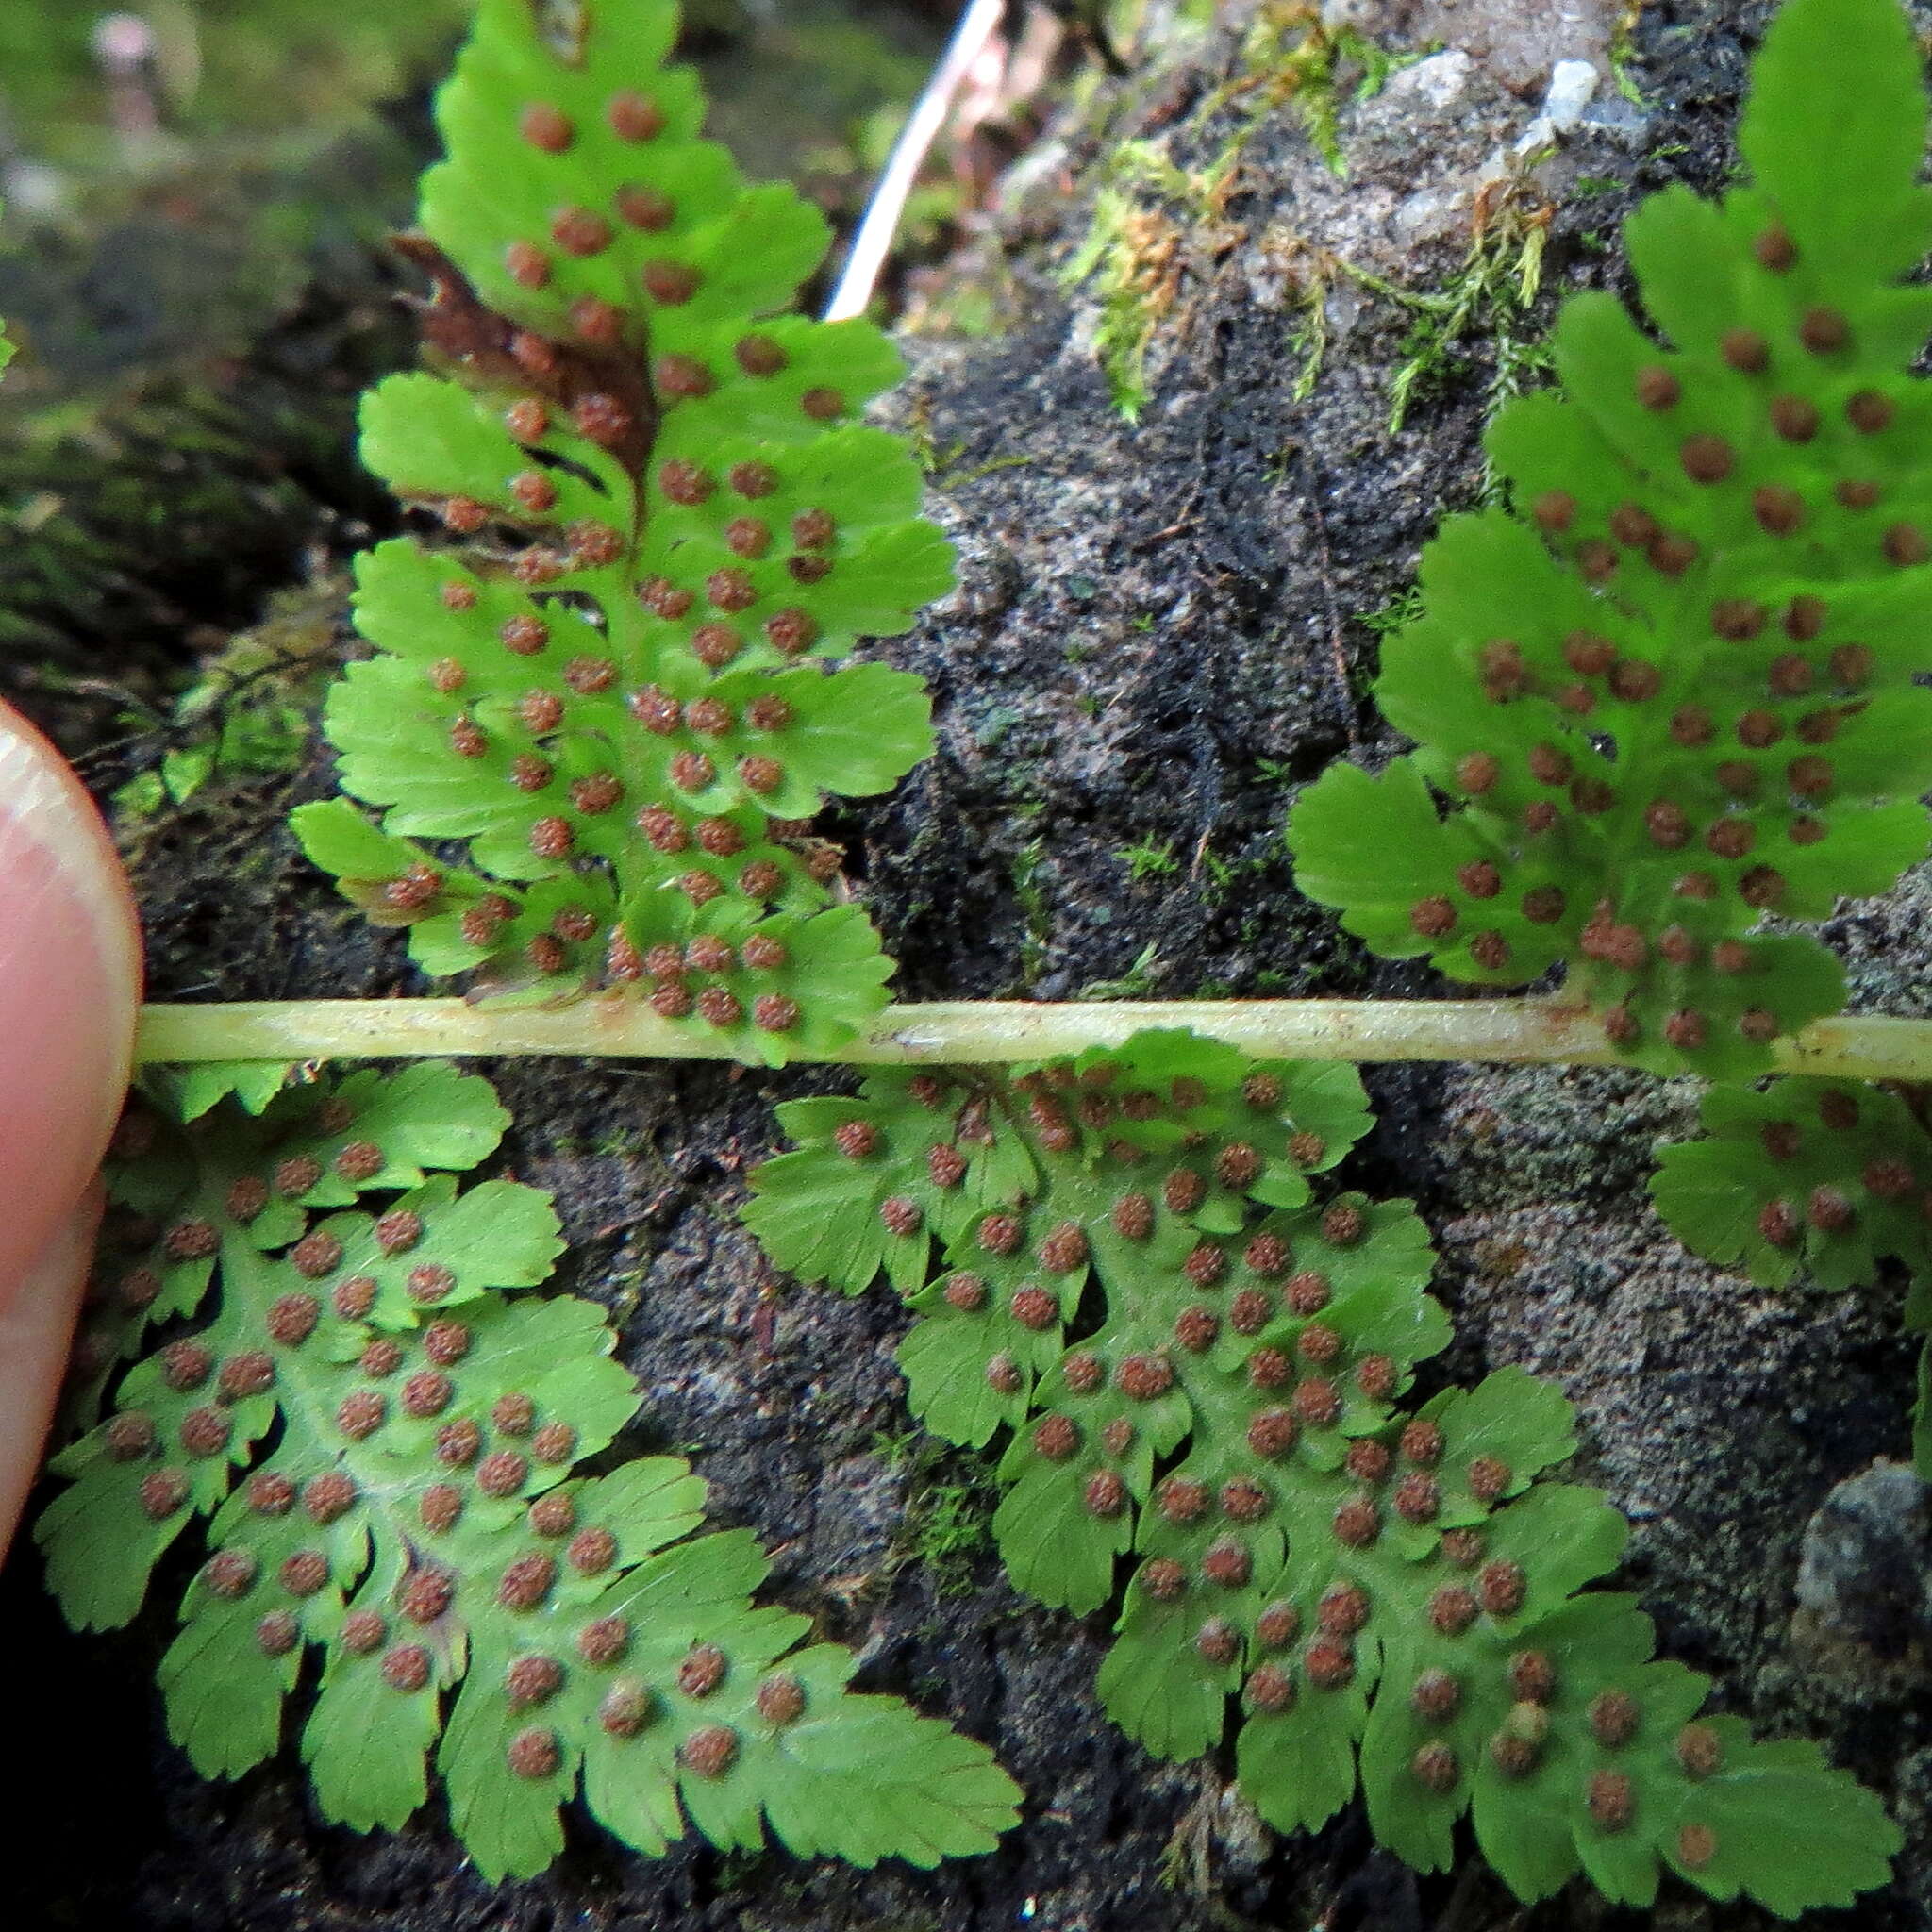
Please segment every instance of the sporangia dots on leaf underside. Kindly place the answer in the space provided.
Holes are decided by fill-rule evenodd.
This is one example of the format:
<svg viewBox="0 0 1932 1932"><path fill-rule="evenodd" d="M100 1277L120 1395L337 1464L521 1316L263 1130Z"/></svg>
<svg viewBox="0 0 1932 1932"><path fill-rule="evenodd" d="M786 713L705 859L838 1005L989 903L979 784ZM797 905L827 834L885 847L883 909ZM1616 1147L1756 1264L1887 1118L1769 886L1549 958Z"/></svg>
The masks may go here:
<svg viewBox="0 0 1932 1932"><path fill-rule="evenodd" d="M77 1627L118 1626L139 1611L157 1563L192 1523L208 1540L160 1673L171 1732L204 1775L235 1776L274 1753L309 1654L319 1684L300 1739L321 1812L360 1829L399 1826L427 1799L432 1757L457 1835L489 1879L541 1871L562 1846L559 1807L576 1796L615 1834L653 1857L690 1826L726 1845L758 1846L768 1831L796 1855L918 1862L990 1849L1014 1817L1015 1790L983 1747L891 1698L848 1691L855 1658L840 1645L804 1643L808 1619L752 1602L767 1565L749 1531L702 1535L704 1485L675 1457L633 1460L593 1478L570 1474L629 1424L640 1399L600 1307L574 1297L506 1297L545 1282L562 1245L547 1195L501 1178L459 1188L455 1175L491 1154L508 1121L484 1080L422 1061L389 1078L370 1073L208 1103L206 1075L151 1075L108 1171L112 1199L67 1407L73 1439L51 1467L65 1483L37 1526L54 1591ZM435 1270L434 1308L425 1307L416 1278Z"/></svg>
<svg viewBox="0 0 1932 1932"><path fill-rule="evenodd" d="M899 358L869 322L822 324L784 312L825 252L825 222L789 187L746 185L723 149L697 137L704 106L691 73L665 66L675 9L656 0L589 10L572 58L562 58L525 0L489 0L437 109L449 158L425 178L420 231L403 244L434 286L424 325L438 372L391 377L364 400L362 456L424 522L358 559L357 622L378 654L338 681L325 712L347 795L382 810L379 827L346 798L301 808L294 823L308 853L377 924L406 925L419 965L500 994L633 987L663 1018L769 1064L850 1040L883 1004L891 968L864 914L841 889L837 849L808 833L826 797L884 791L931 750L927 697L919 679L871 661L828 669L861 639L897 633L953 582L950 548L919 512L920 471L907 441L857 421L858 408L898 377ZM650 956L715 941L717 961L647 968Z"/></svg>
<svg viewBox="0 0 1932 1932"><path fill-rule="evenodd" d="M1623 1058L1654 1070L1741 1077L1769 1068L1771 1041L1840 1007L1844 979L1837 958L1810 936L1758 930L1762 916L1821 921L1842 895L1884 892L1928 844L1922 793L1932 784L1932 692L1913 681L1931 665L1932 403L1908 368L1932 328L1932 291L1899 284L1932 245L1932 193L1917 184L1926 115L1918 51L1896 0L1791 0L1769 29L1740 138L1752 178L1711 204L1678 186L1650 198L1626 223L1627 249L1662 348L1607 293L1582 293L1566 306L1552 341L1561 388L1511 401L1493 421L1487 445L1517 505L1448 519L1422 560L1423 616L1385 644L1377 691L1385 716L1420 747L1374 774L1339 764L1303 792L1289 827L1301 888L1381 953L1429 957L1457 979L1520 986L1562 963L1565 992L1600 1015Z"/></svg>
<svg viewBox="0 0 1932 1932"><path fill-rule="evenodd" d="M1217 1746L1233 1714L1240 1786L1278 1828L1317 1827L1361 1789L1380 1840L1424 1870L1450 1863L1455 1822L1471 1807L1483 1851L1522 1897L1543 1896L1580 1868L1613 1900L1648 1904L1665 1865L1721 1898L1745 1889L1782 1911L1882 1883L1895 1836L1877 1802L1803 1742L1754 1743L1739 1719L1706 1720L1726 1769L1714 1784L1672 1745L1705 1701L1707 1679L1653 1657L1650 1624L1626 1596L1575 1592L1617 1565L1627 1526L1597 1491L1537 1478L1572 1449L1569 1404L1516 1369L1404 1410L1412 1368L1447 1343L1448 1320L1424 1291L1434 1257L1408 1204L1316 1193L1309 1178L1340 1162L1371 1124L1359 1078L1350 1066L1253 1065L1232 1049L1181 1033L1151 1033L1007 1079L978 1070L873 1074L859 1098L793 1101L779 1115L798 1147L758 1171L746 1219L777 1264L856 1293L883 1274L918 1316L899 1351L914 1411L934 1433L966 1446L1000 1441L995 1540L1013 1582L1043 1602L1086 1615L1124 1593L1098 1685L1108 1713L1153 1754L1188 1759ZM1826 1853L1794 1858L1786 1835L1794 1814L1820 1821Z"/></svg>
<svg viewBox="0 0 1932 1932"><path fill-rule="evenodd" d="M1782 1076L1760 1091L1721 1085L1708 1091L1702 1108L1703 1140L1664 1147L1651 1191L1659 1213L1686 1246L1769 1286L1784 1287L1804 1276L1822 1289L1838 1291L1876 1281L1887 1257L1904 1263L1913 1277L1903 1313L1908 1330L1932 1337L1932 1138L1924 1112L1923 1089L1894 1091L1840 1081ZM1932 1474L1932 1341L1922 1354L1914 1418L1914 1459L1923 1476Z"/></svg>

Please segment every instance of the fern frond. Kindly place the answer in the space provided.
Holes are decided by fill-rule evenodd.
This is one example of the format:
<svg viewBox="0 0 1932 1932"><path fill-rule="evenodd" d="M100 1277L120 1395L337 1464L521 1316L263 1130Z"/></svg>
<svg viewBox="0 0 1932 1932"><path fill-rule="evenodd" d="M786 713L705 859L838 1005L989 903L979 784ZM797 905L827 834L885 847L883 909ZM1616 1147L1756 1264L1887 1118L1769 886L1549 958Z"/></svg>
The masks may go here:
<svg viewBox="0 0 1932 1932"><path fill-rule="evenodd" d="M1666 1868L1723 1899L1743 1889L1778 1911L1840 1902L1883 1880L1897 1836L1878 1804L1805 1743L1755 1744L1736 1720L1699 1718L1709 1680L1654 1656L1651 1625L1627 1597L1575 1594L1618 1563L1626 1525L1596 1491L1537 1479L1572 1451L1571 1407L1557 1391L1513 1369L1411 1408L1401 1400L1416 1365L1446 1345L1448 1320L1425 1291L1434 1257L1411 1207L1310 1188L1368 1129L1371 1116L1352 1068L1250 1063L1229 1047L1159 1032L1007 1080L974 1071L874 1075L858 1099L794 1102L781 1117L799 1146L758 1171L746 1218L778 1264L854 1292L884 1274L920 1317L900 1348L914 1411L936 1435L974 1447L999 1438L997 1541L1013 1582L1041 1601L1087 1614L1126 1589L1098 1687L1112 1718L1158 1757L1194 1757L1220 1742L1236 1702L1239 1782L1263 1816L1283 1829L1317 1827L1361 1788L1379 1840L1424 1870L1448 1864L1455 1823L1469 1812L1484 1852L1521 1897L1542 1897L1581 1869L1613 1901L1648 1904ZM1817 1846L1786 1836L1790 1815L1821 1821Z"/></svg>
<svg viewBox="0 0 1932 1932"><path fill-rule="evenodd" d="M294 821L308 852L377 923L406 925L423 968L539 995L646 979L659 1013L769 1063L847 1041L882 1004L890 967L868 923L838 897L838 855L808 824L828 798L884 791L930 751L928 703L920 679L873 663L826 668L861 638L899 632L953 581L949 546L919 515L920 472L905 441L857 422L858 407L898 377L898 357L869 323L822 325L784 311L826 248L824 221L789 187L746 185L723 149L697 137L703 104L691 73L663 65L676 16L665 0L583 10L570 34L547 31L525 0L488 0L438 110L449 155L425 180L418 254L437 287L424 324L436 366L383 383L364 401L362 454L406 502L437 513L458 545L397 539L359 559L356 621L380 655L350 669L330 695L325 719L348 794L382 810L380 830L346 801L304 808ZM442 841L462 841L467 862L445 862Z"/></svg>
<svg viewBox="0 0 1932 1932"><path fill-rule="evenodd" d="M1557 964L1633 1064L1737 1078L1768 1067L1770 1041L1842 1004L1840 964L1813 938L1757 930L1765 915L1817 922L1844 895L1883 892L1928 846L1923 793L1932 783L1932 694L1913 681L1932 664L1932 475L1924 458L1932 404L1908 369L1932 326L1932 291L1900 281L1932 243L1932 195L1917 182L1926 113L1917 44L1895 0L1790 0L1767 33L1740 140L1755 178L1713 204L1674 188L1645 202L1626 225L1630 258L1663 346L1604 293L1571 300L1553 339L1562 389L1512 402L1491 425L1488 448L1523 510L1450 518L1423 558L1424 616L1391 643L1377 690L1385 715L1421 747L1377 774L1336 767L1307 790L1290 824L1301 887L1380 953L1427 957L1454 977L1493 985L1527 983Z"/></svg>
<svg viewBox="0 0 1932 1932"><path fill-rule="evenodd" d="M196 1524L209 1541L160 1671L170 1730L203 1775L235 1777L277 1749L287 1703L312 1655L321 1681L300 1741L322 1814L362 1830L399 1827L428 1797L432 1761L465 1848L489 1879L541 1871L562 1847L561 1807L577 1795L608 1830L652 1857L691 1828L722 1846L760 1847L769 1833L796 1854L921 1863L990 1849L1014 1817L1015 1790L984 1748L889 1697L850 1692L851 1654L807 1641L808 1618L753 1603L768 1565L748 1531L701 1534L705 1486L678 1457L647 1457L591 1477L572 1470L610 1444L639 1407L601 1308L575 1297L508 1300L499 1291L541 1285L563 1247L548 1196L512 1181L455 1179L493 1149L506 1121L484 1080L429 1063L287 1091L255 1108L164 1091L125 1126L113 1178L123 1251L104 1273L92 1400L114 1357L140 1355L113 1388L112 1412L55 1458L63 1487L38 1524L55 1593L77 1628L108 1628L134 1617L163 1555Z"/></svg>

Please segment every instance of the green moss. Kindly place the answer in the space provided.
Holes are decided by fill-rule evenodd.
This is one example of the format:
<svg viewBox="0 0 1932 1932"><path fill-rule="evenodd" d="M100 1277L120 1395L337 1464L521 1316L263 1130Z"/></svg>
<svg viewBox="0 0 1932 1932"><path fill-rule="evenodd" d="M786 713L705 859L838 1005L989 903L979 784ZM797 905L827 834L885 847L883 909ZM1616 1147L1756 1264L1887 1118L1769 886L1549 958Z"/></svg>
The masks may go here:
<svg viewBox="0 0 1932 1932"><path fill-rule="evenodd" d="M1235 176L1242 139L1228 141L1213 160L1197 172L1181 169L1159 142L1142 139L1123 142L1110 153L1086 237L1061 272L1062 286L1071 291L1091 281L1100 308L1091 343L1117 408L1129 423L1137 423L1149 396L1146 365L1153 336L1179 303L1184 268L1184 242L1191 229L1220 226Z"/></svg>
<svg viewBox="0 0 1932 1932"><path fill-rule="evenodd" d="M983 1465L958 1455L922 1431L908 1430L899 1434L874 1436L871 1448L889 1469L907 1477L904 1514L885 1568L890 1575L915 1565L930 1577L936 1593L944 1598L969 1594L979 1586L978 1572L995 1548L991 1524L999 1491Z"/></svg>
<svg viewBox="0 0 1932 1932"><path fill-rule="evenodd" d="M1120 849L1116 855L1127 867L1130 879L1136 884L1155 877L1171 875L1179 870L1172 841L1158 841L1149 839Z"/></svg>
<svg viewBox="0 0 1932 1932"><path fill-rule="evenodd" d="M346 584L325 578L275 597L264 624L233 639L172 702L128 714L138 732L129 756L139 769L114 792L111 803L125 830L166 815L209 787L290 775L302 765L311 740L313 713L323 686L341 663L335 625L346 594Z"/></svg>
<svg viewBox="0 0 1932 1932"><path fill-rule="evenodd" d="M1528 388L1550 366L1548 351L1531 319L1541 289L1543 262L1552 211L1525 174L1514 174L1478 201L1471 246L1457 272L1437 290L1410 291L1337 257L1333 266L1370 291L1400 306L1411 322L1391 386L1388 433L1400 434L1414 405L1445 389L1469 363L1468 347L1478 339L1490 342L1493 363L1487 402L1491 409Z"/></svg>
<svg viewBox="0 0 1932 1932"><path fill-rule="evenodd" d="M1157 325L1173 309L1178 296L1180 228L1172 218L1117 188L1107 187L1096 195L1092 222L1086 240L1063 272L1062 284L1071 291L1092 276L1100 308L1092 343L1115 407L1128 423L1137 423L1149 397L1146 371L1148 348Z"/></svg>
<svg viewBox="0 0 1932 1932"><path fill-rule="evenodd" d="M1157 944L1150 941L1141 952L1124 975L1117 979L1090 982L1080 989L1078 997L1084 1001L1137 1000L1156 996L1156 978L1159 973L1159 958Z"/></svg>
<svg viewBox="0 0 1932 1932"><path fill-rule="evenodd" d="M1015 857L1010 867L1013 890L1026 922L1022 940L1022 984L1029 988L1037 981L1044 968L1047 942L1051 935L1051 912L1039 874L1047 851L1044 836L1035 836Z"/></svg>
<svg viewBox="0 0 1932 1932"><path fill-rule="evenodd" d="M913 1524L912 1554L941 1596L968 1595L976 1586L975 1569L993 1550L991 1524L995 1498L985 1486L958 1481L932 1485L922 1496Z"/></svg>
<svg viewBox="0 0 1932 1932"><path fill-rule="evenodd" d="M1636 56L1634 34L1642 8L1642 0L1623 0L1612 31L1609 51L1610 69L1618 92L1627 100L1641 110L1649 106L1634 77L1632 68Z"/></svg>
<svg viewBox="0 0 1932 1932"><path fill-rule="evenodd" d="M1299 110L1312 143L1335 175L1346 174L1339 125L1341 108L1350 100L1363 101L1379 92L1391 74L1424 57L1432 47L1397 52L1384 47L1350 25L1327 24L1313 0L1266 0L1243 36L1234 76L1208 97L1194 119L1203 125L1232 104L1241 104L1241 123L1230 144L1229 160L1265 117L1291 104Z"/></svg>

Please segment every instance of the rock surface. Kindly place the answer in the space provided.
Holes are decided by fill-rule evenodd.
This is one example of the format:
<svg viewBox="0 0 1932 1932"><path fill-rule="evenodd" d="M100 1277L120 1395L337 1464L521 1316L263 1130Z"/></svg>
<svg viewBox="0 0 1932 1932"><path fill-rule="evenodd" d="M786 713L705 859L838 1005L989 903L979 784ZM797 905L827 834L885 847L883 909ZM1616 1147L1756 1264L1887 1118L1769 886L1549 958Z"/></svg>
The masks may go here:
<svg viewBox="0 0 1932 1932"><path fill-rule="evenodd" d="M892 799L838 823L910 996L1067 995L1124 981L1154 994L1434 992L1419 970L1369 960L1292 890L1278 834L1292 791L1334 758L1389 749L1364 691L1376 636L1363 619L1403 590L1436 518L1483 491L1478 434L1497 391L1534 377L1531 345L1563 290L1623 281L1615 225L1636 193L1675 178L1707 189L1724 177L1738 86L1762 8L1667 0L1638 19L1631 104L1610 70L1617 9L1578 0L1334 0L1329 12L1397 45L1445 44L1338 115L1342 177L1311 146L1302 105L1284 97L1255 116L1226 196L1176 224L1173 295L1149 341L1147 403L1138 426L1122 422L1094 357L1094 293L1058 281L1124 141L1152 141L1181 170L1207 171L1266 87L1215 96L1248 75L1232 28L1156 53L1138 78L1050 128L980 268L1012 327L992 339L913 339L913 376L889 408L936 451L933 505L962 551L960 590L885 655L932 681L941 748ZM39 1734L0 1914L20 1926L649 1932L1169 1932L1320 1924L1329 1932L1528 1932L1645 1922L1575 1891L1524 1913L1478 1865L1420 1880L1374 1852L1354 1810L1312 1840L1275 1841L1225 1789L1226 1764L1156 1765L1105 1724L1091 1690L1106 1631L1022 1603L970 1530L986 1501L971 1459L910 1451L891 1350L905 1318L882 1293L849 1302L775 1279L732 1218L746 1169L773 1146L770 1102L838 1076L525 1063L495 1069L517 1123L510 1165L557 1192L574 1245L565 1284L608 1304L648 1395L646 1441L691 1449L721 1521L751 1524L776 1552L775 1593L861 1650L871 1685L903 1691L991 1741L1030 1794L1027 1820L994 1857L924 1874L724 1857L688 1844L651 1865L583 1828L542 1879L491 1890L466 1868L432 1811L402 1835L365 1840L315 1824L291 1755L229 1788L195 1781L162 1739L150 1683L166 1615L111 1641L58 1635L27 1560L10 1568L5 1613L13 1654L70 1683L66 1721ZM1912 1377L1895 1285L1840 1298L1770 1294L1688 1258L1650 1214L1643 1190L1654 1141L1688 1131L1691 1089L1593 1071L1382 1068L1369 1077L1383 1121L1356 1174L1364 1187L1414 1197L1439 1236L1457 1341L1434 1373L1459 1381L1511 1361L1557 1378L1582 1407L1584 1463L1638 1525L1624 1584L1643 1594L1667 1653L1718 1675L1723 1702L1774 1729L1810 1732L1894 1798L1910 1840L1896 1886L1844 1922L1887 1932L1932 1926L1932 1736L1921 1661L1928 1506L1901 1469ZM329 784L318 754L295 778L207 796L145 836L141 858L158 997L413 991L399 948L349 917L293 854L279 816ZM1836 923L1861 1005L1929 1009L1924 875ZM1474 291L1466 327L1388 427L1416 315L1378 288L1470 290L1472 214L1511 208L1504 270ZM1770 1923L1673 1890L1649 1923L1684 1930ZM1542 296L1524 316L1504 295L1547 208ZM1533 168L1518 150L1540 119L1569 129Z"/></svg>

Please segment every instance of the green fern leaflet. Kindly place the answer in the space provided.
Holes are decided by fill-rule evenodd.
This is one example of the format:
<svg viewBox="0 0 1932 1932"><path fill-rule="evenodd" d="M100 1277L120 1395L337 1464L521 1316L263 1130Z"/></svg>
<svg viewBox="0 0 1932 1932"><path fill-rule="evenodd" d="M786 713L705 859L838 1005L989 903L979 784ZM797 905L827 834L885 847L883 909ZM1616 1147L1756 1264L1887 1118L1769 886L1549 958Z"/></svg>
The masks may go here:
<svg viewBox="0 0 1932 1932"><path fill-rule="evenodd" d="M1446 1345L1449 1322L1425 1291L1434 1257L1410 1206L1312 1188L1371 1124L1354 1069L1250 1063L1229 1047L1159 1032L1008 1080L980 1072L877 1074L858 1099L797 1101L779 1111L799 1147L758 1171L746 1218L777 1263L854 1293L885 1274L919 1314L900 1351L914 1410L935 1433L964 1445L999 1441L998 1544L1014 1583L1042 1601L1086 1614L1125 1591L1098 1686L1110 1716L1156 1756L1192 1758L1219 1744L1235 1702L1239 1783L1265 1818L1282 1829L1317 1827L1361 1789L1380 1841L1424 1870L1447 1867L1466 1812L1488 1859L1524 1899L1546 1896L1580 1869L1612 1901L1648 1905L1666 1868L1720 1899L1746 1892L1784 1915L1883 1883L1898 1836L1876 1801L1802 1741L1755 1743L1739 1719L1700 1717L1709 1680L1654 1656L1651 1624L1628 1596L1575 1593L1617 1565L1627 1526L1596 1491L1536 1479L1572 1451L1571 1407L1558 1392L1512 1369L1412 1407L1402 1401L1416 1365Z"/></svg>
<svg viewBox="0 0 1932 1932"><path fill-rule="evenodd" d="M76 1628L111 1628L137 1614L160 1559L193 1525L205 1526L210 1552L191 1581L160 1674L171 1733L205 1776L235 1777L274 1754L307 1657L321 1673L300 1743L322 1815L358 1829L399 1828L428 1798L432 1758L455 1830L486 1878L534 1874L562 1849L561 1807L577 1797L609 1831L650 1857L692 1828L722 1847L758 1848L771 1834L795 1855L923 1864L988 1850L1014 1819L1015 1789L983 1747L890 1697L849 1691L855 1658L840 1645L806 1644L808 1619L752 1601L769 1567L749 1531L702 1534L705 1487L681 1459L658 1456L574 1476L632 1420L639 1397L599 1307L574 1297L507 1299L500 1291L541 1284L563 1246L547 1195L510 1181L456 1182L493 1148L506 1122L486 1082L432 1062L269 1094L187 1098L172 1077L125 1124L111 1179L118 1208L83 1344L78 1409L90 1413L119 1359L110 1413L59 1454L51 1469L67 1482L38 1524L53 1590Z"/></svg>
<svg viewBox="0 0 1932 1932"><path fill-rule="evenodd" d="M1932 1134L1926 1130L1924 1089L1891 1091L1853 1082L1793 1077L1773 1080L1763 1091L1718 1087L1704 1099L1705 1140L1664 1147L1651 1189L1658 1212L1686 1246L1707 1258L1742 1270L1759 1284L1784 1288L1803 1276L1833 1291L1875 1281L1886 1257L1901 1262L1915 1278L1903 1313L1908 1330L1932 1337ZM1920 1356L1913 1457L1922 1474L1932 1480L1932 1341Z"/></svg>
<svg viewBox="0 0 1932 1932"><path fill-rule="evenodd" d="M662 65L676 22L667 0L575 7L571 30L545 31L527 0L483 0L474 36L438 106L450 157L425 177L416 255L436 285L424 321L434 372L392 377L365 399L362 454L402 498L438 517L445 541L395 540L360 558L356 620L380 654L337 684L325 714L348 794L384 809L380 828L345 800L302 808L294 822L308 852L377 923L408 926L413 958L431 974L476 974L484 989L541 995L643 981L664 1018L769 1063L850 1040L881 1005L891 968L866 918L841 898L838 854L808 824L828 797L885 791L931 749L927 699L920 679L871 662L826 668L861 638L899 632L953 581L950 549L919 511L920 473L905 441L855 421L860 404L897 379L898 356L869 323L820 324L785 312L827 245L824 221L789 187L745 185L722 147L697 138L703 102L691 74ZM463 841L468 862L453 863L423 841Z"/></svg>
<svg viewBox="0 0 1932 1932"><path fill-rule="evenodd" d="M1761 919L1823 920L1841 895L1883 892L1928 846L1922 793L1932 782L1932 694L1913 680L1932 665L1932 474L1925 463L1932 408L1908 368L1932 328L1932 290L1900 283L1932 245L1932 193L1917 184L1926 122L1917 42L1894 0L1791 0L1768 31L1739 140L1753 178L1714 205L1674 188L1645 202L1626 225L1627 251L1664 348L1606 293L1574 298L1553 339L1563 391L1512 402L1494 422L1487 445L1527 518L1494 510L1448 520L1422 562L1424 616L1390 643L1377 691L1385 716L1421 747L1376 774L1337 766L1306 791L1290 823L1301 887L1382 954L1428 957L1459 980L1521 985L1558 963L1627 1060L1654 1069L1743 1076L1770 1066L1770 1041L1842 1004L1838 959L1809 936L1758 931Z"/></svg>

